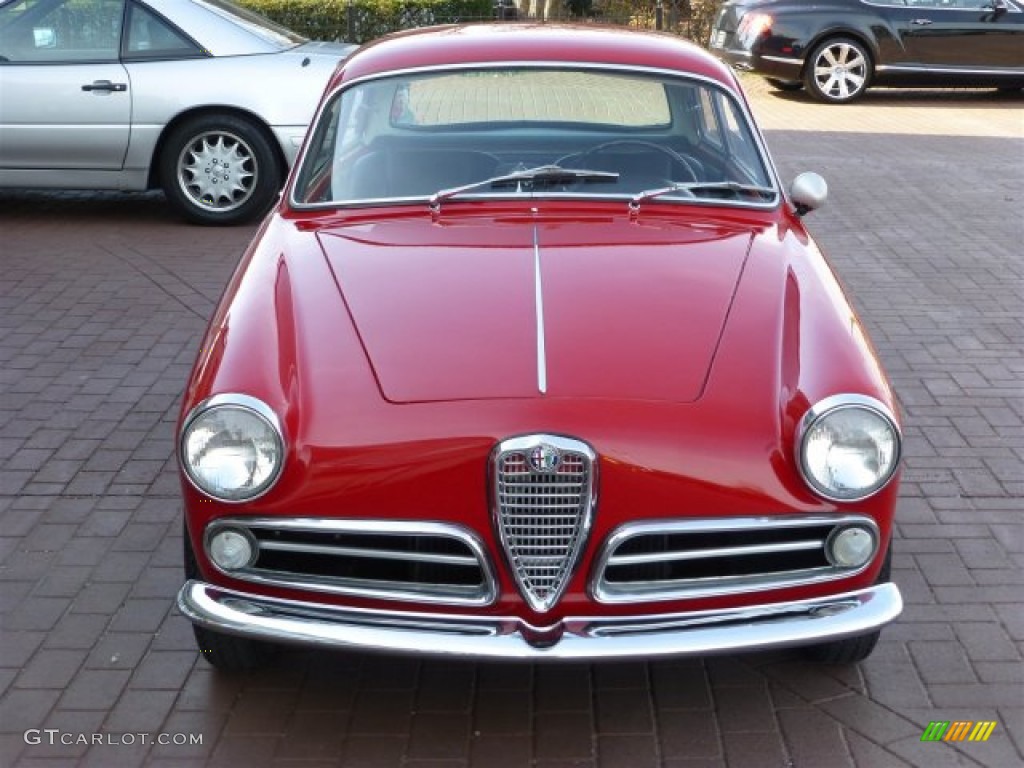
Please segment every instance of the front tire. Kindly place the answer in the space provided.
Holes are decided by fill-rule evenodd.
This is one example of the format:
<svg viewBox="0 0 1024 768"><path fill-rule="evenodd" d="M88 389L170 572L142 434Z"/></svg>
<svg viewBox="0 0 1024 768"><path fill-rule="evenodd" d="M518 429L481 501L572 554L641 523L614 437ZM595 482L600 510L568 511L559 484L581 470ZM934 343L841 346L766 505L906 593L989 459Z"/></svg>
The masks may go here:
<svg viewBox="0 0 1024 768"><path fill-rule="evenodd" d="M208 114L191 119L178 126L168 135L159 159L159 169L162 186L171 205L186 218L194 223L206 225L233 225L253 220L264 215L273 203L282 184L284 170L277 153L261 127L246 119L227 114Z"/></svg>
<svg viewBox="0 0 1024 768"><path fill-rule="evenodd" d="M193 631L198 649L202 657L217 670L230 674L236 674L251 671L267 665L276 655L277 648L269 644L249 639L224 634L193 624ZM197 579L201 577L187 529L184 532L184 568L186 580Z"/></svg>
<svg viewBox="0 0 1024 768"><path fill-rule="evenodd" d="M860 97L869 86L873 73L873 66L870 55L863 45L851 38L831 38L816 47L809 58L804 75L804 83L808 92L819 101L836 104L849 103Z"/></svg>

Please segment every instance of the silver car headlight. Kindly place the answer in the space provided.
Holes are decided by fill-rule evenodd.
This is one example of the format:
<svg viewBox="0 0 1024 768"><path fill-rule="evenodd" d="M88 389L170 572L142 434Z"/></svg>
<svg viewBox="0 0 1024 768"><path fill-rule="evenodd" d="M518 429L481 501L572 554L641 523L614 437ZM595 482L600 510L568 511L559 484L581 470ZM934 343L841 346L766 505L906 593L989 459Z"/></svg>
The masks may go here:
<svg viewBox="0 0 1024 768"><path fill-rule="evenodd" d="M860 500L875 494L887 484L895 472L900 458L901 438L895 419L887 407L875 399L859 395L837 395L825 399L814 405L803 418L797 436L797 461L804 479L817 494L829 500L847 502Z"/></svg>
<svg viewBox="0 0 1024 768"><path fill-rule="evenodd" d="M184 424L180 438L181 463L190 481L203 493L224 502L239 502L251 500L267 492L280 475L284 456L284 443L279 422L273 410L263 402L251 397L233 394L215 396L198 405L189 415Z"/></svg>

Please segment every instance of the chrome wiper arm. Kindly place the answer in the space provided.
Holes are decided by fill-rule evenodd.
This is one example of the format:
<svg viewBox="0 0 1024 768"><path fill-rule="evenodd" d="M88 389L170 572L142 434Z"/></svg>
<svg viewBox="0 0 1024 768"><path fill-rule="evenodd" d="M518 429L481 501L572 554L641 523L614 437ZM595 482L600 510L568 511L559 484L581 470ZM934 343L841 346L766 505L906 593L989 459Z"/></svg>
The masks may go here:
<svg viewBox="0 0 1024 768"><path fill-rule="evenodd" d="M632 210L638 209L641 202L676 192L688 192L692 197L704 191L725 191L737 194L749 194L764 197L777 195L776 190L770 187L740 183L733 181L723 182L683 182L660 188L640 192L631 199L629 206Z"/></svg>
<svg viewBox="0 0 1024 768"><path fill-rule="evenodd" d="M437 210L442 202L465 192L484 187L511 184L531 186L538 183L570 183L575 181L594 182L613 182L618 180L620 173L579 169L569 169L553 164L518 171L451 188L441 190L433 194L429 200L430 209Z"/></svg>

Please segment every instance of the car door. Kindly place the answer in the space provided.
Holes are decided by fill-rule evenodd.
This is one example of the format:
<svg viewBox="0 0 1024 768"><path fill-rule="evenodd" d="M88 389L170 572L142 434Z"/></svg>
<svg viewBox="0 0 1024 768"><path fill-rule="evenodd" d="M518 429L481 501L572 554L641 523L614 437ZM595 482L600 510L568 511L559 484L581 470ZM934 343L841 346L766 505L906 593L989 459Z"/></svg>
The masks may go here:
<svg viewBox="0 0 1024 768"><path fill-rule="evenodd" d="M1010 0L907 0L911 10L905 31L905 44L912 60L931 67L945 67L970 71L1024 66L1024 12Z"/></svg>
<svg viewBox="0 0 1024 768"><path fill-rule="evenodd" d="M130 140L131 92L128 74L119 59L125 0L14 0L0 6L0 169L43 170L120 170Z"/></svg>

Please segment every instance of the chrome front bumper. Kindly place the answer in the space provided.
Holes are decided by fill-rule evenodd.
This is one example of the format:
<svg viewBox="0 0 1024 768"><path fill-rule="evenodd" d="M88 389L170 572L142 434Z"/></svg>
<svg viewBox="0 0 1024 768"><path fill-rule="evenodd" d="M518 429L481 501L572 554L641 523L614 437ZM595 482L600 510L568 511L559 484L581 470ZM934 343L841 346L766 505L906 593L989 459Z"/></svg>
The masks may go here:
<svg viewBox="0 0 1024 768"><path fill-rule="evenodd" d="M734 609L636 617L597 618L567 618L554 628L534 629L516 618L476 617L351 609L263 597L225 589L198 581L188 581L178 595L178 608L191 622L215 631L271 642L467 659L586 660L666 657L757 650L812 644L868 633L895 619L903 609L900 591L891 583L823 598Z"/></svg>

